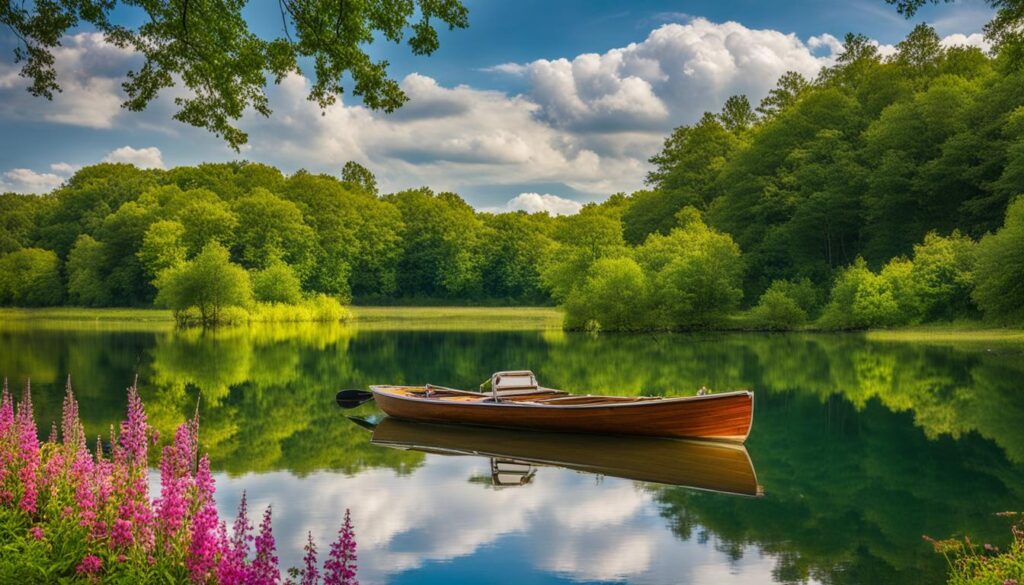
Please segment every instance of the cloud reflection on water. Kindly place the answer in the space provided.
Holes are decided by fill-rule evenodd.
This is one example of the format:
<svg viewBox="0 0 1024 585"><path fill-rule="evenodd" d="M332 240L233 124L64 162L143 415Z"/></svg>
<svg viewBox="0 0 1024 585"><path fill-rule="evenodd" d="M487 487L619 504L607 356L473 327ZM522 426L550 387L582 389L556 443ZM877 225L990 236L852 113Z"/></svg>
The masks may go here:
<svg viewBox="0 0 1024 585"><path fill-rule="evenodd" d="M369 585L386 583L399 574L423 568L433 563L456 563L492 548L510 547L515 540L525 556L518 565L526 572L543 572L582 582L627 581L631 583L762 583L771 580L776 559L761 554L756 547L745 547L738 561L718 549L715 537L681 540L671 532L652 495L643 484L556 468L541 468L531 485L497 488L470 478L490 475L488 458L428 456L424 466L405 476L386 469L371 469L352 475L322 471L299 477L285 471L232 477L217 474L218 501L222 517L232 518L243 489L247 492L254 515L271 503L274 509L274 528L283 567L299 564L307 530L312 531L323 552L333 538L346 507L351 509L357 533L360 581Z"/></svg>

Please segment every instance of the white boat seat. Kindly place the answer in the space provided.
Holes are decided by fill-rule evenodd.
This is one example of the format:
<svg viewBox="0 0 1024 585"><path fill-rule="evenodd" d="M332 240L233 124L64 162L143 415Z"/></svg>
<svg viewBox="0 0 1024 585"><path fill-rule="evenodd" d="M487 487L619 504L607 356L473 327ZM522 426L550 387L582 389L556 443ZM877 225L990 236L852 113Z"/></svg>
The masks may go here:
<svg viewBox="0 0 1024 585"><path fill-rule="evenodd" d="M532 371L524 370L518 371L507 371L497 372L492 375L491 380L492 399L497 402L503 397L517 396L538 393L542 391L535 376Z"/></svg>

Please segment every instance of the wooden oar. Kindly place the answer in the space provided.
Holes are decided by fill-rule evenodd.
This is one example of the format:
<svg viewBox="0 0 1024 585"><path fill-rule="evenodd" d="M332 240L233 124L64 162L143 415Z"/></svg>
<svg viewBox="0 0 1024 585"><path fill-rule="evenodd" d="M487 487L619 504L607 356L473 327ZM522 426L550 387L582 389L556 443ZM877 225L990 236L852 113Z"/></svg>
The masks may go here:
<svg viewBox="0 0 1024 585"><path fill-rule="evenodd" d="M348 409L357 407L373 399L373 394L367 391L355 389L340 390L336 395L336 401L340 407Z"/></svg>

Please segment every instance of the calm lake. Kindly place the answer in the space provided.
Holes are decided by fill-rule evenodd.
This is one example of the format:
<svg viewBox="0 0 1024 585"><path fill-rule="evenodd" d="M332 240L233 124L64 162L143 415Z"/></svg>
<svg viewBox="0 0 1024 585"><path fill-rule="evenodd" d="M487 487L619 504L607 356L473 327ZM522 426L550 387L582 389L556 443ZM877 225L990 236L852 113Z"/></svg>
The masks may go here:
<svg viewBox="0 0 1024 585"><path fill-rule="evenodd" d="M19 322L0 324L0 372L19 385L30 376L41 428L58 419L65 375L71 373L89 435L103 434L124 415L126 387L136 373L150 420L164 438L201 403L201 440L214 462L221 515L232 519L243 489L255 514L271 503L282 566L298 565L308 529L325 550L346 508L351 510L357 534L360 578L363 583L931 583L944 582L945 562L922 538L970 535L974 542L1006 543L1009 525L994 512L1024 509L1024 346L1017 344L919 344L869 341L860 335L737 334L594 336L548 331L482 332L401 331L333 326L305 326L175 332L169 327ZM601 459L605 467L532 465L520 459L550 459L551 441L520 441L511 457L501 449L515 441L482 431L458 434L391 427L391 447L349 417L379 420L373 403L345 412L334 404L335 391L378 383L423 383L475 389L493 370L532 368L544 385L582 393L688 395L704 385L717 391L744 388L755 390L755 420L746 451L764 496L735 495L720 477L645 461L646 447L596 441L591 453L576 448L576 457ZM646 478L675 478L683 487L616 477L616 469L640 467ZM442 454L439 449L480 451L491 456ZM434 453L393 447L432 444ZM679 462L695 461L687 450Z"/></svg>

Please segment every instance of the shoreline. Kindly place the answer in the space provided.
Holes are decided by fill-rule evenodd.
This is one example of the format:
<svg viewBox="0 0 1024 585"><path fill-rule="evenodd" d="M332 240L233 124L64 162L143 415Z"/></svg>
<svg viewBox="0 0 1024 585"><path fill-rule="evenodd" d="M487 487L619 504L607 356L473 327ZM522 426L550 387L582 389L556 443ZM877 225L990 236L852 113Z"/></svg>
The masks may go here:
<svg viewBox="0 0 1024 585"><path fill-rule="evenodd" d="M528 331L562 331L562 311L554 307L417 306L371 306L349 305L355 317L353 327L373 330ZM811 325L792 330L765 330L727 321L719 326L675 333L851 334L862 335L873 341L898 342L965 343L978 342L1024 342L1024 329L994 326L974 321L923 324L890 329L848 330L830 330L817 328ZM99 327L126 324L142 325L148 328L173 328L174 320L170 310L149 308L91 308L69 307L27 308L2 307L0 311L0 323L44 323L49 326L94 324ZM659 331L623 332L624 333L663 333Z"/></svg>

